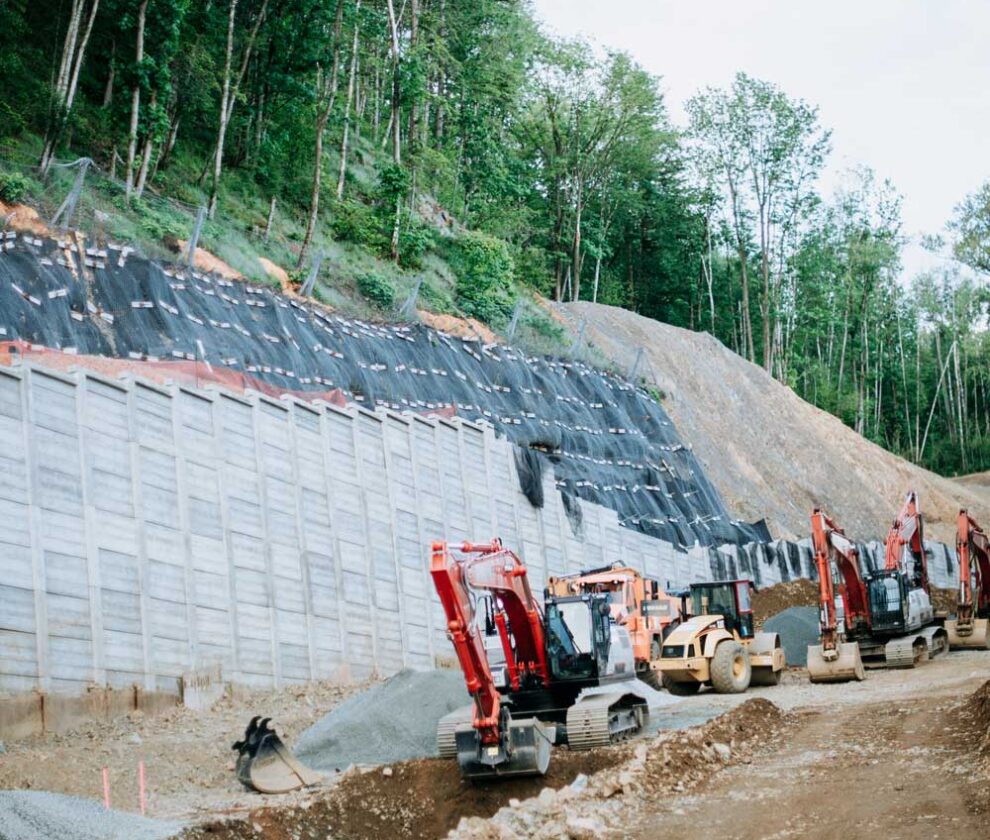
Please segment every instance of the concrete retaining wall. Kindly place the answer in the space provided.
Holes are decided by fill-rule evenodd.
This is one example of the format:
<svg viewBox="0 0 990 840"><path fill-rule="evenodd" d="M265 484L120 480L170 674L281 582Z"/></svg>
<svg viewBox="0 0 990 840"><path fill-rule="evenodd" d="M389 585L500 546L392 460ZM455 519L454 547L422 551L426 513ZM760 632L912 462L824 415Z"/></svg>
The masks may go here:
<svg viewBox="0 0 990 840"><path fill-rule="evenodd" d="M579 526L568 519L552 476L545 476L545 507L536 510L519 490L512 446L486 426L226 392L154 385L138 379L110 380L83 371L67 375L26 366L0 369L0 692L39 691L78 694L93 685L176 693L182 674L220 665L225 678L246 685L270 686L321 678L349 679L408 666L430 666L451 653L428 571L429 543L437 538L485 540L496 534L525 558L536 584L549 575L623 559L672 588L726 574L749 576L764 586L810 572L810 551L796 547L696 548L688 552L620 526L613 510L582 502Z"/></svg>

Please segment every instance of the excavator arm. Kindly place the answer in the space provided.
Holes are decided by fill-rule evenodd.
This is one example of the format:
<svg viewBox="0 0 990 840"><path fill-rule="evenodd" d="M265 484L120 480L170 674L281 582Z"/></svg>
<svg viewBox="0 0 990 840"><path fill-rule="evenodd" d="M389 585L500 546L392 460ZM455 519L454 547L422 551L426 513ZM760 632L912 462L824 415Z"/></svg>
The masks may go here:
<svg viewBox="0 0 990 840"><path fill-rule="evenodd" d="M526 568L520 559L496 539L487 544L462 543L459 557L454 557L445 542L435 542L432 547L431 575L446 615L448 634L453 644L475 707L471 730L458 731L455 736L459 763L465 776L474 778L504 775L528 775L545 773L549 760L549 739L537 720L513 721L495 683L481 633L476 622L472 592L487 592L492 596L495 608L494 618L505 656L506 668L514 691L523 686L546 686L550 683L542 614L530 588Z"/></svg>
<svg viewBox="0 0 990 840"><path fill-rule="evenodd" d="M885 566L887 570L907 571L913 589L921 589L930 594L930 588L926 557L923 542L923 520L916 491L909 491L902 507L889 530L885 543ZM904 560L904 547L909 549L912 559L911 567L907 569Z"/></svg>
<svg viewBox="0 0 990 840"><path fill-rule="evenodd" d="M858 551L839 526L821 509L814 509L811 519L813 545L819 582L821 644L808 647L807 665L811 682L840 682L852 679L863 680L865 674L857 643L842 641L835 604L835 591L832 569L833 561L841 576L840 593L843 602L845 627L858 629L869 627L870 615L867 589L861 573Z"/></svg>
<svg viewBox="0 0 990 840"><path fill-rule="evenodd" d="M960 577L956 618L945 622L951 648L976 648L985 649L990 646L990 568L990 541L985 533L963 508L959 513L957 521L957 549ZM976 591L976 599L974 604L974 587Z"/></svg>

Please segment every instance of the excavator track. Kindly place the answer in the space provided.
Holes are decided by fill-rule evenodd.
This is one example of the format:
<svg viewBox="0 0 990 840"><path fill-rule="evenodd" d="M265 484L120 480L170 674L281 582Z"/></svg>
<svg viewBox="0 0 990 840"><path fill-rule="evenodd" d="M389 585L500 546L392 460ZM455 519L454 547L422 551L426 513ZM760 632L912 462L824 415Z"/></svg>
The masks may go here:
<svg viewBox="0 0 990 840"><path fill-rule="evenodd" d="M474 705L469 705L449 713L440 719L437 725L436 735L437 741L437 753L440 758L457 758L456 732L458 728L473 723Z"/></svg>
<svg viewBox="0 0 990 840"><path fill-rule="evenodd" d="M580 700L568 709L566 718L567 742L570 750L586 750L616 742L632 736L641 729L648 713L647 704L639 697L622 693L593 694Z"/></svg>

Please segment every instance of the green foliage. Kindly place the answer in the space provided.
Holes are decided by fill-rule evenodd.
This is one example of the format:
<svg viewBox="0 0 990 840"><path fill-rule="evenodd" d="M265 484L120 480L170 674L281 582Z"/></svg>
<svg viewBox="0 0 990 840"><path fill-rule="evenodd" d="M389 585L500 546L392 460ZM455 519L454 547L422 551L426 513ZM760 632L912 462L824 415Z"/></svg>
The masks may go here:
<svg viewBox="0 0 990 840"><path fill-rule="evenodd" d="M384 241L378 220L373 210L365 204L351 200L335 202L329 212L329 224L331 232L336 239L379 250L384 247Z"/></svg>
<svg viewBox="0 0 990 840"><path fill-rule="evenodd" d="M513 285L514 264L505 242L480 232L466 232L452 241L449 253L449 261L456 276L456 292L458 305L470 316L495 325L504 325L510 316L514 300Z"/></svg>
<svg viewBox="0 0 990 840"><path fill-rule="evenodd" d="M396 287L390 280L379 273L374 271L364 271L355 277L356 284L361 294L379 308L385 310L392 308L395 304L396 294Z"/></svg>
<svg viewBox="0 0 990 840"><path fill-rule="evenodd" d="M949 226L954 238L952 245L954 254L958 260L978 271L990 274L990 180L965 198L954 210L954 214Z"/></svg>
<svg viewBox="0 0 990 840"><path fill-rule="evenodd" d="M0 170L0 201L9 204L16 204L22 202L29 194L31 187L31 181L26 177L17 173Z"/></svg>

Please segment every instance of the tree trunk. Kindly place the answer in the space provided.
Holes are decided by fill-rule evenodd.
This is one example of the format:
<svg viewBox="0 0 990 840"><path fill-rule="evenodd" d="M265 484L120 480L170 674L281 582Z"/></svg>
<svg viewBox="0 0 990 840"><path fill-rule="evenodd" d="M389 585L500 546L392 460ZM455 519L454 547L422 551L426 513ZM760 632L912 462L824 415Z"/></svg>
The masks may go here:
<svg viewBox="0 0 990 840"><path fill-rule="evenodd" d="M86 0L74 0L64 41L59 70L54 89L53 100L42 155L40 161L40 169L42 176L46 176L54 159L55 153L72 109L79 76L87 46L99 6L99 0L94 0L87 19L86 27L80 40L79 33Z"/></svg>
<svg viewBox="0 0 990 840"><path fill-rule="evenodd" d="M132 91L130 124L125 179L125 185L126 199L130 200L134 187L134 167L137 145L137 139L140 105L140 78L135 83ZM144 33L148 0L142 0L138 10L136 37L135 64L140 75L140 67L144 58Z"/></svg>
<svg viewBox="0 0 990 840"><path fill-rule="evenodd" d="M343 198L345 184L348 149L350 117L355 87L355 78L358 58L359 36L359 23L356 19L354 29L350 66L340 151L340 163L336 193L338 201ZM360 13L361 0L357 1L356 14Z"/></svg>
<svg viewBox="0 0 990 840"><path fill-rule="evenodd" d="M273 224L274 217L276 209L276 197L273 195L270 202L270 206L264 233L264 239L266 242L269 240Z"/></svg>
<svg viewBox="0 0 990 840"><path fill-rule="evenodd" d="M573 301L578 301L580 294L581 271L580 256L582 228L581 230L583 207L583 185L579 175L577 186L577 190L575 214L575 228L572 246L572 255Z"/></svg>
<svg viewBox="0 0 990 840"><path fill-rule="evenodd" d="M146 134L142 154L141 163L136 186L136 195L139 199L143 194L148 174L149 167L154 145L153 136L153 132L149 131ZM153 92L149 108L154 109L156 102L156 96Z"/></svg>
<svg viewBox="0 0 990 840"><path fill-rule="evenodd" d="M396 165L401 165L401 132L399 61L399 44L398 29L393 0L387 0L387 7L389 24L392 59L392 89L390 122L392 127L393 147L393 160ZM401 215L401 195L396 200L396 205L390 247L391 258L398 263L400 255L399 250Z"/></svg>
<svg viewBox="0 0 990 840"><path fill-rule="evenodd" d="M317 88L319 102L315 127L315 157L309 214L306 230L297 263L297 268L302 268L305 263L315 232L318 220L321 187L322 183L323 142L327 124L335 102L340 56L340 37L343 15L343 0L338 0L335 18L332 68L329 80L325 80L318 69Z"/></svg>
<svg viewBox="0 0 990 840"><path fill-rule="evenodd" d="M238 0L230 0L222 90L219 113L219 124L217 138L214 150L213 175L208 206L208 215L211 220L215 217L219 184L222 172L223 150L228 123L228 108L231 97L231 77L233 56L235 21Z"/></svg>
<svg viewBox="0 0 990 840"><path fill-rule="evenodd" d="M114 38L111 43L111 47L110 64L107 81L104 90L104 94L102 102L103 109L109 108L112 103L114 88L116 64L116 41Z"/></svg>

